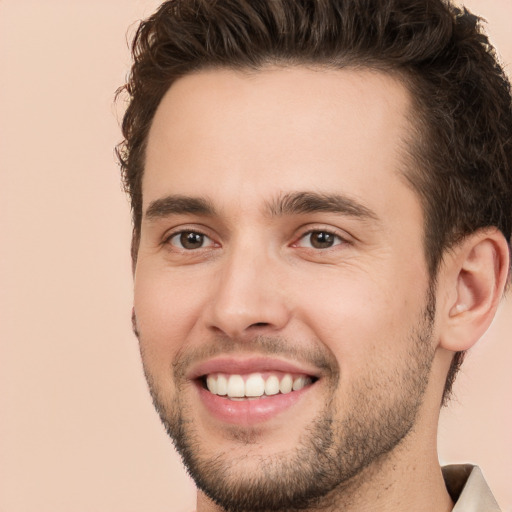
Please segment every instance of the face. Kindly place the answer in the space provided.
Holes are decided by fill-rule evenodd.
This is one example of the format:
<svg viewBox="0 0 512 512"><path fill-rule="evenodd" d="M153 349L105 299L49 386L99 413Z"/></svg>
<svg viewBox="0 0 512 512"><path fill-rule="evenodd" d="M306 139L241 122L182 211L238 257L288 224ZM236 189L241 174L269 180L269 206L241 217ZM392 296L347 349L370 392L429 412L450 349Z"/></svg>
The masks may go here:
<svg viewBox="0 0 512 512"><path fill-rule="evenodd" d="M200 489L227 510L285 510L329 499L367 475L407 437L416 422L428 380L433 354L432 332L433 308L423 251L423 220L420 202L403 177L408 124L409 97L403 86L388 76L371 71L276 68L250 73L221 70L206 71L180 79L172 86L159 106L149 135L143 184L144 210L135 279L135 313L144 367L156 408Z"/></svg>

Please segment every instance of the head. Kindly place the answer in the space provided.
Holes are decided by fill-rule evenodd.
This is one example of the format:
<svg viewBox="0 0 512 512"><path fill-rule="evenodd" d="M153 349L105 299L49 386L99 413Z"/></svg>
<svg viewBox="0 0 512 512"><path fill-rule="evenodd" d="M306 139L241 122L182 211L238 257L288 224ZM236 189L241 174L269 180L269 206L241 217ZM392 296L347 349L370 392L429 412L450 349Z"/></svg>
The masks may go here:
<svg viewBox="0 0 512 512"><path fill-rule="evenodd" d="M396 314L414 316L411 327L396 333L403 342L401 350L413 363L387 375L368 365L366 384L356 378L350 384L353 399L364 400L363 388L377 395L378 379L391 382L396 390L415 389L407 396L399 391L395 401L377 413L368 410L364 418L348 414L336 423L336 410L341 406L336 390L344 369L336 350L322 348L322 335L295 328L271 333L264 327L275 323L255 320L249 340L241 344L242 333L229 334L219 318L212 320L215 348L181 344L171 360L175 390L185 389L191 373L206 360L241 350L295 359L311 367L311 378L325 383L321 410L307 428L313 435L297 435L296 451L283 456L287 464L296 468L303 453L323 453L324 474L342 474L347 483L380 456L397 447L413 427L432 369L433 353L430 342L435 335L435 293L443 264L469 237L495 229L509 243L512 229L512 115L509 84L482 29L478 18L439 0L274 1L265 2L188 0L166 2L139 27L133 44L134 64L126 89L130 98L122 126L125 140L118 150L126 190L130 196L134 222L132 257L136 269L143 235L143 217L149 213L157 219L161 210L187 212L210 218L219 206L205 201L189 202L189 185L173 196L173 206L154 200L157 181L146 170L158 168L157 143L168 124L176 123L173 133L176 141L191 114L177 107L184 98L200 106L204 100L205 77L209 79L217 101L226 107L226 119L233 119L226 102L231 96L240 113L248 98L256 105L263 100L249 85L255 81L262 95L289 85L291 101L308 91L294 90L294 81L303 79L314 97L315 88L336 95L330 88L336 75L340 77L340 91L361 107L379 100L385 103L387 97L364 89L357 98L357 78L368 78L376 92L380 87L404 109L397 127L389 127L400 150L400 178L405 190L389 190L390 195L404 193L404 204L414 198L418 205L411 217L419 227L417 233L408 233L405 219L403 236L419 236L416 244L402 247L422 263L409 269L411 280L417 274L420 298L414 313L405 309ZM223 467L199 460L194 450L202 434L190 416L175 413L184 409L186 393L175 393L169 400L146 365L156 405L190 468L210 465L213 473ZM304 179L305 194L288 194L287 183L274 177L285 197L266 197L268 211L297 214L309 211L333 211L337 197L328 197L324 191L308 196L313 186ZM442 396L446 400L465 351L454 349ZM258 429L232 429L228 435L249 447L258 442ZM394 434L373 444L368 442L368 452L358 451L373 430L385 425ZM307 488L312 501L340 483L316 478L318 488ZM343 207L370 224L373 211L349 201ZM179 246L201 247L206 235L189 232L187 241L177 232ZM375 160L390 163L383 141L375 136ZM334 236L315 230L316 244L333 243L325 237ZM230 176L212 169L212 176L225 186ZM143 359L150 360L154 345L142 343ZM270 476L281 471L272 460L264 468ZM322 101L312 99L310 112L322 112ZM186 302L191 292L181 288L172 291ZM349 109L342 114L357 121L360 113ZM388 417L395 410L403 410L397 423ZM333 440L338 434L346 440L341 449ZM249 110L249 123L257 123L256 112ZM286 115L287 95L279 98ZM236 214L252 211L250 202ZM209 478L203 474L203 487L209 490ZM168 156L183 163L178 151ZM183 177L172 171L174 181L181 183ZM301 119L319 122L312 113ZM342 148L351 146L340 134ZM220 295L213 299L219 304L227 301ZM372 294L364 299L371 309ZM290 334L298 344L290 348ZM350 175L342 175L343 181L351 183ZM262 465L266 457L255 452ZM208 196L208 190L202 188L200 196ZM308 334L317 341L308 344ZM281 506L289 502L281 495ZM215 250L215 233L210 237ZM322 133L321 122L315 133Z"/></svg>
<svg viewBox="0 0 512 512"><path fill-rule="evenodd" d="M375 69L397 77L410 91L414 104L414 135L409 142L410 164L405 176L421 200L424 210L424 251L433 283L444 252L478 229L495 225L510 242L512 230L511 124L510 85L476 16L438 0L376 2L370 1L260 2L253 4L237 1L214 2L198 0L165 2L154 15L140 25L133 42L134 63L129 81L124 88L131 98L123 122L124 140L117 151L121 165L125 189L130 196L133 220L132 259L136 265L142 218L142 182L148 133L155 113L165 93L178 78L202 69L219 68L257 70L270 64L319 65L331 69L351 67ZM458 352L446 380L445 398L449 394L464 354Z"/></svg>

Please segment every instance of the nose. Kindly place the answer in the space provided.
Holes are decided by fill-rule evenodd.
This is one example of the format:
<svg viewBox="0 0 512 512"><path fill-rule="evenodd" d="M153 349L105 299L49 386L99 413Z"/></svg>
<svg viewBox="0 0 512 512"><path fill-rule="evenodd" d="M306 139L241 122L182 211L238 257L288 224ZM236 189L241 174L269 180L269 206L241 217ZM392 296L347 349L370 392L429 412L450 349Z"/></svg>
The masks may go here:
<svg viewBox="0 0 512 512"><path fill-rule="evenodd" d="M276 335L286 326L290 319L291 313L283 284L284 276L280 262L263 247L255 247L256 244L249 243L230 251L223 259L220 272L218 273L214 288L211 292L209 304L205 310L208 329L234 339L241 339L261 334Z"/></svg>

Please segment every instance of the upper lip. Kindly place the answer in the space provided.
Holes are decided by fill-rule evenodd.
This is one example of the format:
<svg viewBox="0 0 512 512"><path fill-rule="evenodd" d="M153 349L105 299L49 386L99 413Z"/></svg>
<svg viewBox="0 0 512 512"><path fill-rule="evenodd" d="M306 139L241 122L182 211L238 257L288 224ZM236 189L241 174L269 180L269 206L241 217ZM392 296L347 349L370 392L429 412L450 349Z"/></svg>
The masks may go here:
<svg viewBox="0 0 512 512"><path fill-rule="evenodd" d="M318 369L306 364L288 361L283 359L263 357L217 357L193 366L187 374L187 378L193 380L214 373L237 374L242 374L277 371L285 373L302 374L313 377L320 377Z"/></svg>

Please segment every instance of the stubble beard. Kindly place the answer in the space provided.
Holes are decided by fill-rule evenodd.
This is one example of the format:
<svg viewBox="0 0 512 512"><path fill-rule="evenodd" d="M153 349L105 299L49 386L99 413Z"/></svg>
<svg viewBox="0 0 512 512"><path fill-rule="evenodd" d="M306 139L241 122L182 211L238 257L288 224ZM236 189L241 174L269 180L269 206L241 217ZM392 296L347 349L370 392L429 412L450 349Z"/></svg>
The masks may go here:
<svg viewBox="0 0 512 512"><path fill-rule="evenodd" d="M342 419L338 418L339 413L335 398L339 375L334 367L322 412L305 427L297 445L291 450L266 456L253 456L251 471L245 471L247 456L235 457L230 453L219 452L211 456L205 456L204 444L181 394L177 391L171 403L165 397L165 391L160 389L145 364L144 368L155 407L197 487L226 512L290 512L296 510L334 510L342 504L348 505L360 486L372 476L372 468L377 470L379 463L405 439L413 427L427 387L434 354L432 336L435 305L431 294L419 324L410 330L408 357L393 371L370 371L354 382L349 393L350 399L344 406ZM256 441L248 430L240 429L237 441L232 429L233 442L249 447Z"/></svg>

